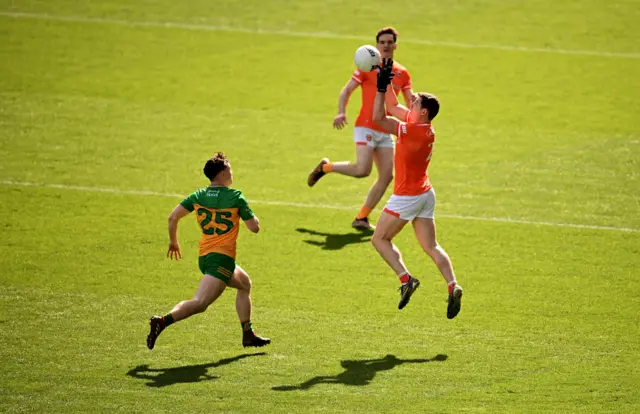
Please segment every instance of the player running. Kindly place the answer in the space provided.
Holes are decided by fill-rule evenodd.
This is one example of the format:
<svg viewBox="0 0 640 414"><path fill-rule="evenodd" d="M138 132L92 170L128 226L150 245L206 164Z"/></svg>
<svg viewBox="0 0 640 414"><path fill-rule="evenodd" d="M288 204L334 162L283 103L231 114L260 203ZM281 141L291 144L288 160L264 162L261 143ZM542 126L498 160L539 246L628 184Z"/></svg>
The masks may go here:
<svg viewBox="0 0 640 414"><path fill-rule="evenodd" d="M150 332L147 338L148 349L153 349L156 341L161 332L171 324L205 311L223 292L227 286L237 289L236 302L236 309L243 331L242 343L243 347L259 347L270 344L270 339L258 336L253 329L251 322L251 281L248 275L235 261L239 222L241 218L250 231L256 234L259 230L259 221L248 205L247 201L239 190L229 188L233 181L231 165L223 153L218 152L204 165L204 174L210 181L210 185L191 194L175 207L168 218L168 228L170 239L167 257L178 260L182 257L177 235L178 220L195 210L197 220L202 230L202 235L199 245L199 266L203 276L193 299L180 302L165 316L153 316L150 320Z"/></svg>
<svg viewBox="0 0 640 414"><path fill-rule="evenodd" d="M400 251L391 241L408 222L412 222L416 235L422 247L435 263L448 284L448 297L447 318L452 319L459 313L461 306L462 289L457 283L450 258L442 247L437 243L434 213L436 197L427 173L432 154L435 133L431 123L438 113L440 105L436 96L426 93L415 94L408 109L398 104L395 94L386 94L387 87L393 77L393 62L388 58L383 63L377 76L377 90L373 110L373 120L385 131L396 135L395 170L394 190L382 213L372 239L372 243L381 256L396 273L402 284L400 290L401 296L398 308L403 310L420 284L419 280L411 276L404 263ZM388 112L404 122L385 115L385 93Z"/></svg>
<svg viewBox="0 0 640 414"><path fill-rule="evenodd" d="M353 229L370 230L375 228L369 223L368 217L370 213L380 200L393 178L393 169L394 145L392 137L382 128L373 122L372 117L373 104L376 93L376 76L377 70L369 72L363 72L356 70L351 78L339 95L339 102L338 113L333 122L334 129L342 129L347 125L346 112L346 107L352 93L358 86L362 86L362 106L354 128L354 138L356 146L356 162L330 162L328 158L324 158L308 176L308 185L313 187L323 175L332 172L358 178L369 177L374 161L378 171L378 179L370 189L364 204L352 224ZM382 58L392 59L397 46L397 39L398 33L393 27L386 27L379 30L376 36L376 46L380 53ZM393 63L393 71L395 75L393 82L393 89L402 93L407 104L412 100L411 79L408 71L397 63Z"/></svg>

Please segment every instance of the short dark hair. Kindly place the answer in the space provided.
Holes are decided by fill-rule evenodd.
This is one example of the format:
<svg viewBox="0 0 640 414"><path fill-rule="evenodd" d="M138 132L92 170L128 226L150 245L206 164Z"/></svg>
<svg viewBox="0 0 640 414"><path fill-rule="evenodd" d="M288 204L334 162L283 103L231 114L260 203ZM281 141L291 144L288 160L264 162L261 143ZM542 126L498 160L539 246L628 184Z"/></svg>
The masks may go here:
<svg viewBox="0 0 640 414"><path fill-rule="evenodd" d="M389 34L393 35L394 43L397 41L398 33L396 29L392 27L384 27L377 32L376 37L376 43L380 41L379 40L380 36L387 34Z"/></svg>
<svg viewBox="0 0 640 414"><path fill-rule="evenodd" d="M220 172L229 167L229 162L225 155L221 152L217 152L211 159L207 160L203 169L205 175L209 180L213 180Z"/></svg>
<svg viewBox="0 0 640 414"><path fill-rule="evenodd" d="M440 105L438 98L434 95L427 93L421 92L417 94L420 98L420 104L421 108L428 110L428 115L430 121L435 118L439 111Z"/></svg>

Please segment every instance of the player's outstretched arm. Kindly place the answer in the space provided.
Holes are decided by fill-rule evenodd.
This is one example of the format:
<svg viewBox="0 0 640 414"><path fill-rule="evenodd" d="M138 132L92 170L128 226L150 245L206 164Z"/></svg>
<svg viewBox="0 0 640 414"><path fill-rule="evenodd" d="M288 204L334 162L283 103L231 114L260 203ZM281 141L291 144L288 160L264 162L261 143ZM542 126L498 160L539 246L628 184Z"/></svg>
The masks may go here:
<svg viewBox="0 0 640 414"><path fill-rule="evenodd" d="M168 218L168 229L170 241L169 242L169 246L167 254L167 257L178 260L182 258L178 240L177 236L177 232L178 224L179 220L189 214L189 211L180 204L178 204L170 214Z"/></svg>
<svg viewBox="0 0 640 414"><path fill-rule="evenodd" d="M333 122L333 127L337 129L342 129L347 124L346 113L346 108L350 97L353 92L360 84L353 79L351 79L343 88L339 96L338 109L338 113Z"/></svg>
<svg viewBox="0 0 640 414"><path fill-rule="evenodd" d="M257 216L253 216L252 218L248 220L244 220L244 222L247 227L250 231L254 233L258 233L260 229L260 225L259 220Z"/></svg>
<svg viewBox="0 0 640 414"><path fill-rule="evenodd" d="M404 98L405 106L407 106L408 107L411 103L413 99L414 92L413 92L411 87L410 86L407 88L402 90L402 93Z"/></svg>
<svg viewBox="0 0 640 414"><path fill-rule="evenodd" d="M392 115L400 120L405 121L408 110L405 106L399 104L397 97L393 88L389 88L389 89L385 95L385 103L387 111ZM411 102L410 100L407 102Z"/></svg>
<svg viewBox="0 0 640 414"><path fill-rule="evenodd" d="M388 133L392 134L396 134L399 122L397 119L391 117L387 117L385 110L384 100L385 92L378 92L375 99L374 104L373 121L384 129Z"/></svg>
<svg viewBox="0 0 640 414"><path fill-rule="evenodd" d="M380 66L377 78L377 92L375 97L372 117L373 121L383 128L386 132L395 134L397 130L398 122L396 119L386 116L385 105L385 96L387 92L387 89L394 75L392 69L393 61L390 59L385 59L382 66Z"/></svg>

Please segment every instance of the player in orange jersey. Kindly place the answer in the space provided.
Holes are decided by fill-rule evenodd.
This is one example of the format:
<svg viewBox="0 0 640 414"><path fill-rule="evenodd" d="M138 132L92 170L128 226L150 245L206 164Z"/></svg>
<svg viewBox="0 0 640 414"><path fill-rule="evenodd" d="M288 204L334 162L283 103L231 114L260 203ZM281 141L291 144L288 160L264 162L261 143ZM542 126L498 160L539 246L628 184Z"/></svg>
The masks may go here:
<svg viewBox="0 0 640 414"><path fill-rule="evenodd" d="M457 283L450 258L436 240L436 229L434 216L435 202L435 193L430 182L427 171L431 159L435 134L431 123L439 111L440 104L436 96L426 93L415 94L408 109L399 105L393 93L386 95L387 111L402 121L385 115L385 96L388 84L394 76L392 62L387 59L379 69L377 84L377 91L372 116L374 120L383 130L396 135L395 170L394 190L382 213L372 239L372 243L381 256L396 273L402 284L400 289L401 297L398 308L402 310L420 284L419 280L411 276L404 263L400 251L391 241L410 220L418 239L422 247L435 263L448 284L448 297L447 318L452 319L459 313L461 306L462 289Z"/></svg>
<svg viewBox="0 0 640 414"><path fill-rule="evenodd" d="M270 339L260 337L254 332L251 322L251 281L247 273L235 263L237 241L240 219L242 219L250 231L256 234L259 230L259 222L240 191L229 187L233 181L231 165L223 153L219 152L204 165L204 174L210 181L210 185L191 194L175 207L168 218L168 228L170 239L167 257L178 260L182 257L177 237L178 221L195 210L197 220L202 231L199 253L199 266L203 276L193 299L180 302L165 316L153 316L150 320L150 332L147 338L148 349L153 349L157 338L166 327L174 323L206 310L223 292L227 286L237 289L236 302L236 309L243 331L242 346L247 347L260 347L270 343Z"/></svg>
<svg viewBox="0 0 640 414"><path fill-rule="evenodd" d="M356 162L331 162L325 157L310 174L308 178L308 185L313 186L324 174L332 172L358 178L370 176L374 161L378 171L378 179L369 191L367 198L352 224L354 228L367 230L375 228L369 223L368 217L372 209L377 205L393 178L393 169L394 145L392 136L372 121L373 104L376 93L376 76L377 70L369 72L363 72L356 70L349 81L340 93L338 113L333 122L334 129L342 129L347 125L346 108L349 99L354 90L360 86L362 90L362 106L354 127L354 138L356 146ZM382 57L392 59L397 46L397 31L393 28L387 27L378 31L376 38L376 46ZM412 92L409 72L401 65L394 63L393 70L395 76L393 82L393 89L402 93L407 104L411 101Z"/></svg>

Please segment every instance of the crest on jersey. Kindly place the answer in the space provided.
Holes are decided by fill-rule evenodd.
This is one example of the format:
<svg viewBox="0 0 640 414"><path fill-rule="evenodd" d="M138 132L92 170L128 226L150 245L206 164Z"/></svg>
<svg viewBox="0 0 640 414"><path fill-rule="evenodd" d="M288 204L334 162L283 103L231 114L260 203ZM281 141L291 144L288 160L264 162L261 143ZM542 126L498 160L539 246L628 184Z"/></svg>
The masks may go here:
<svg viewBox="0 0 640 414"><path fill-rule="evenodd" d="M373 138L371 134L367 134L369 135L366 135L366 140L370 142L371 140L372 142L372 138Z"/></svg>

